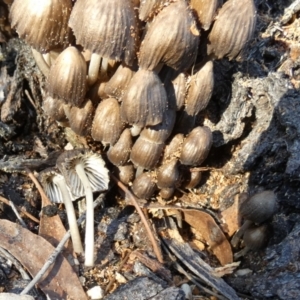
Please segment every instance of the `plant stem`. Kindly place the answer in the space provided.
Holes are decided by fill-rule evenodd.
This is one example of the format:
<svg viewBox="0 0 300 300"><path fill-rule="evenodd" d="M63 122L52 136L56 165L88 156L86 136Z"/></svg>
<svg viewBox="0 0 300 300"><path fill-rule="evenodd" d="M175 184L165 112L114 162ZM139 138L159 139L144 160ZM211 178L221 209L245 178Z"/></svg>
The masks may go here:
<svg viewBox="0 0 300 300"><path fill-rule="evenodd" d="M85 244L85 266L89 266L90 267L94 266L94 216L93 199L93 195L91 186L89 181L85 173L85 171L81 162L77 162L76 166L75 168L78 175L83 184L86 196L86 221Z"/></svg>

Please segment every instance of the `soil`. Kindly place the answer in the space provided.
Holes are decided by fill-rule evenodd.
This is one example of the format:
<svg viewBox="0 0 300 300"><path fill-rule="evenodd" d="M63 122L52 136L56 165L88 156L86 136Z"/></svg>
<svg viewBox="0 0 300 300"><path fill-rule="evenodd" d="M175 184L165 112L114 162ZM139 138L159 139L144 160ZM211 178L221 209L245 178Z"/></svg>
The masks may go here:
<svg viewBox="0 0 300 300"><path fill-rule="evenodd" d="M277 212L269 223L273 228L267 248L248 252L242 259L238 268L230 275L224 277L225 281L237 292L241 299L299 299L300 281L299 271L300 261L300 204L299 199L300 181L300 97L299 93L300 81L300 2L279 0L270 1L256 0L258 20L255 36L246 50L244 62L223 60L215 61L214 66L215 86L212 98L206 110L199 115L198 122L209 127L213 133L213 148L202 166L204 170L201 185L172 203L181 202L190 207L205 209L219 221L217 213L222 212L233 204L236 195L243 193L252 195L263 190L273 190L277 198ZM45 79L35 64L29 47L11 31L7 30L1 35L0 114L0 194L38 218L41 209L40 196L31 181L24 174L24 166L36 172L54 164L57 157L68 143L76 147L90 147L94 150L102 148L72 133L44 114L42 104L46 89ZM113 187L106 197L105 208L96 210L96 229L97 267L92 270L80 270L79 274L86 290L97 284L105 288L128 249L141 249L153 254L138 217L131 206L126 206L117 188ZM146 279L138 278L137 273L124 272L130 284L141 289L145 285L157 290L154 294L142 296L138 299L147 299L161 292L175 294L174 299L182 299L182 291L174 287L170 289L165 281L159 283L157 278L152 281L148 273L143 273ZM15 215L9 206L2 204L0 208L0 218L16 222ZM120 299L130 292L130 286L124 285L119 294L112 294L106 299ZM178 284L188 280L174 269L171 269L173 284L179 276ZM205 249L205 260L214 268L219 264ZM0 286L4 291L11 290L8 279L2 281L0 273ZM31 231L37 233L38 227L33 221L24 217ZM123 283L121 278L109 291L113 291ZM207 293L198 292L199 299L206 299ZM188 228L184 234L186 238L192 235ZM63 208L58 208L64 221ZM288 9L293 2L294 10Z"/></svg>

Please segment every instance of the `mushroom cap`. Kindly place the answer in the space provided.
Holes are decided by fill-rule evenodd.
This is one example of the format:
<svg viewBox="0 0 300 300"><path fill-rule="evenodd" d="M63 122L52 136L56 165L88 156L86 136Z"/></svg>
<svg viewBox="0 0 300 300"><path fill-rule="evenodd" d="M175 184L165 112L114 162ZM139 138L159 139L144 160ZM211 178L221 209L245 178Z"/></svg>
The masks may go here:
<svg viewBox="0 0 300 300"><path fill-rule="evenodd" d="M82 163L85 173L89 180L93 192L100 191L108 190L109 178L108 170L105 166L105 161L97 154L91 152L84 149L76 149L74 150L66 151L59 156L57 160L57 166L60 171L64 176L67 184L70 188L74 196L81 197L85 195L85 191L82 183L76 171L75 167L78 162Z"/></svg>
<svg viewBox="0 0 300 300"><path fill-rule="evenodd" d="M76 38L77 42L87 49L104 57L119 61L123 61L128 65L132 65L133 62L136 56L136 49L138 40L137 25L137 21L131 0L92 0L88 1L84 0L77 0L72 11L69 24L73 31Z"/></svg>
<svg viewBox="0 0 300 300"><path fill-rule="evenodd" d="M143 127L149 125L156 125L162 122L164 113L167 108L167 96L163 85L159 78L154 72L140 69L132 78L128 87L122 99L121 110L121 116L124 121L130 124L134 124Z"/></svg>
<svg viewBox="0 0 300 300"><path fill-rule="evenodd" d="M149 28L141 45L139 59L140 68L147 70L153 70L159 63L163 63L177 70L184 70L190 67L195 60L197 53L200 34L196 27L196 23L189 8L184 0L178 0L162 10L154 19L150 25Z"/></svg>
<svg viewBox="0 0 300 300"><path fill-rule="evenodd" d="M69 47L62 51L59 55L55 61L55 63L51 66L50 71L48 78L48 89L50 96L57 97L66 102L75 106L80 106L84 100L85 95L87 87L86 77L87 73L87 68L86 63L82 54L74 47Z"/></svg>
<svg viewBox="0 0 300 300"><path fill-rule="evenodd" d="M46 52L54 48L65 47L69 44L70 30L68 26L68 23L71 12L72 6L71 0L15 0L12 4L10 12L11 26L16 30L19 35L19 37L23 39L34 48L41 52Z"/></svg>
<svg viewBox="0 0 300 300"><path fill-rule="evenodd" d="M43 187L46 194L52 203L63 203L63 197L60 189L54 181L54 177L64 181L64 177L60 174L58 172L55 168L49 168L45 169L39 173L39 180L41 183ZM73 202L75 199L70 190L68 186L67 185L67 189L69 193L70 197L70 198Z"/></svg>
<svg viewBox="0 0 300 300"><path fill-rule="evenodd" d="M228 0L221 8L218 14L208 37L209 43L207 46L207 51L209 55L212 54L219 59L226 57L230 59L239 58L243 49L252 37L256 26L256 8L253 0Z"/></svg>

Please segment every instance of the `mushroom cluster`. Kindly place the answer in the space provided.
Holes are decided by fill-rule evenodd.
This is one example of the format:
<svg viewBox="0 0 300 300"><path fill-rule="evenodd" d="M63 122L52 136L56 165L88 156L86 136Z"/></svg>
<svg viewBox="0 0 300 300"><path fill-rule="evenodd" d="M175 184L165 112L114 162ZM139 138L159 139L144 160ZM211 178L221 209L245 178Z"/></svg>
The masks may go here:
<svg viewBox="0 0 300 300"><path fill-rule="evenodd" d="M212 143L212 134L209 128L202 126L197 121L198 114L206 108L211 97L214 85L213 63L216 58L238 59L242 57L243 50L253 35L256 22L256 10L253 0L121 0L79 0L75 1L67 0L14 0L10 9L11 24L21 37L32 47L35 59L45 75L48 87L46 98L43 105L45 113L65 126L69 126L78 135L91 136L95 142L100 142L104 145L108 159L114 167L115 173L124 184L132 183L132 190L136 196L148 199L158 190L162 198L167 199L171 198L176 188L192 188L199 184L202 174L198 171L191 171L191 167L199 167L208 156Z"/></svg>

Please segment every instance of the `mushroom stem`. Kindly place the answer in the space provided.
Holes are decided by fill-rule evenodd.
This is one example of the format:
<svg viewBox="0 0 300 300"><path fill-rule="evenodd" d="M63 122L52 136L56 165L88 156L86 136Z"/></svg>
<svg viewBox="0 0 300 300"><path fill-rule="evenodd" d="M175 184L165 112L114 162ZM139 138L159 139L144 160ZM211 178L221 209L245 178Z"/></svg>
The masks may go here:
<svg viewBox="0 0 300 300"><path fill-rule="evenodd" d="M232 238L231 243L232 246L235 247L238 245L239 241L242 237L245 232L250 226L251 224L252 226L253 222L249 220L246 220L244 223L238 230L234 235Z"/></svg>
<svg viewBox="0 0 300 300"><path fill-rule="evenodd" d="M93 199L93 195L91 186L87 176L86 175L83 166L81 162L78 162L75 168L78 175L83 184L86 196L86 222L85 245L85 266L89 266L90 267L94 266L94 216Z"/></svg>
<svg viewBox="0 0 300 300"><path fill-rule="evenodd" d="M31 48L33 56L37 65L40 70L44 75L46 77L48 76L50 69L48 65L44 59L43 55L39 52L33 48Z"/></svg>
<svg viewBox="0 0 300 300"><path fill-rule="evenodd" d="M95 53L92 53L89 67L88 72L88 84L91 86L97 81L99 73L99 71L101 63L101 56Z"/></svg>
<svg viewBox="0 0 300 300"><path fill-rule="evenodd" d="M78 227L74 208L73 204L66 186L65 182L63 178L62 179L58 178L60 177L54 176L53 181L58 187L60 189L67 214L68 221L71 234L72 241L74 250L77 253L83 253L83 247L82 245Z"/></svg>
<svg viewBox="0 0 300 300"><path fill-rule="evenodd" d="M109 60L106 58L102 57L101 64L101 72L100 70L101 79L106 80L107 80L108 75L107 77L108 64Z"/></svg>

